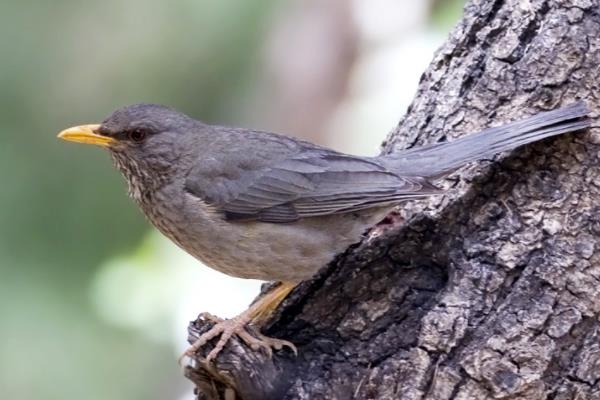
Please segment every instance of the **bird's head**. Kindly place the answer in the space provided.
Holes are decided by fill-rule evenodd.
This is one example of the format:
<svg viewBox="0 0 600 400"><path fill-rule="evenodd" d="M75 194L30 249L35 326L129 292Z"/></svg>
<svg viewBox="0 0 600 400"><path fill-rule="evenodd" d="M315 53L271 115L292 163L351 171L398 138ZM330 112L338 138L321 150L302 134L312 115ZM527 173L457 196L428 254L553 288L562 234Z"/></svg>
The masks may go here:
<svg viewBox="0 0 600 400"><path fill-rule="evenodd" d="M197 129L198 122L179 112L165 106L150 104L135 104L117 110L100 124L75 126L59 133L58 137L68 141L95 145L107 148L111 153L117 166L125 176L130 183L165 177L184 164L186 159L191 155L191 149L197 137L193 134Z"/></svg>

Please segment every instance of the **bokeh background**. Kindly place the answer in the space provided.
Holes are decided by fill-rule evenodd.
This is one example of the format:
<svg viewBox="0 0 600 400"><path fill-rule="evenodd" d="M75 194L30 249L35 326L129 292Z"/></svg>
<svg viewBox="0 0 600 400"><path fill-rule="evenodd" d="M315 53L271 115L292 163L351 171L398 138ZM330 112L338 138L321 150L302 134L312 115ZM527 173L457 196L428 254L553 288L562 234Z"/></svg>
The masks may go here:
<svg viewBox="0 0 600 400"><path fill-rule="evenodd" d="M55 138L57 131L76 124L100 122L115 108L135 102L154 102L170 105L204 121L284 132L357 154L375 154L382 139L396 124L412 98L422 71L461 13L464 0L225 0L119 1L35 0L0 4L0 362L0 399L191 399L191 387L182 376L175 360L184 347L186 322L202 310L227 317L241 311L258 292L260 282L231 279L205 268L154 232L126 196L123 182L102 150L60 142Z"/></svg>

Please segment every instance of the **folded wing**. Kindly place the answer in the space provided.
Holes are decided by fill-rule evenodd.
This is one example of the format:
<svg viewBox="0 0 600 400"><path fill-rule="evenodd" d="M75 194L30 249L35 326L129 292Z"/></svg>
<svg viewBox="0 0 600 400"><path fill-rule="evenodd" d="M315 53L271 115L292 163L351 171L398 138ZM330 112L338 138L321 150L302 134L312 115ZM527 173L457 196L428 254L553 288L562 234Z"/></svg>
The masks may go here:
<svg viewBox="0 0 600 400"><path fill-rule="evenodd" d="M290 222L302 218L333 214L353 212L375 207L390 206L405 200L441 193L441 191L424 180L417 177L403 177L393 173L373 159L347 155L316 147L307 151L303 149L274 162L254 169L237 168L237 173L216 179L212 179L213 185L208 186L203 183L201 178L203 174L201 164L190 175L186 183L186 190L221 211L227 220L256 220L274 223Z"/></svg>

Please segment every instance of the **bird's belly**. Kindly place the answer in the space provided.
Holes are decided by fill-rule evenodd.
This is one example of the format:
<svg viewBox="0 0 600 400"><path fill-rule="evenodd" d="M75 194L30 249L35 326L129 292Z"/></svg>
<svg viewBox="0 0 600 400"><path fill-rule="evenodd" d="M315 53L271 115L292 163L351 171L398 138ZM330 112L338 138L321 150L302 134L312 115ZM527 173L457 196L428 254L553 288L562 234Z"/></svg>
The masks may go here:
<svg viewBox="0 0 600 400"><path fill-rule="evenodd" d="M186 227L167 231L155 223L160 230L190 254L212 268L229 275L237 277L272 281L276 280L298 282L309 278L352 244L357 243L365 231L386 214L380 210L350 214L344 214L302 219L293 223L238 222L224 221L221 217L202 207L183 207L189 212L185 213L185 220L169 226Z"/></svg>
<svg viewBox="0 0 600 400"><path fill-rule="evenodd" d="M241 223L237 222L230 225L225 232L218 232L218 228L212 231L212 239L207 246L196 241L191 249L192 254L213 268L232 276L265 280L301 281L310 277L321 267L331 261L340 250L341 245L334 243L332 239L319 232L310 232L297 225L276 225L252 222Z"/></svg>
<svg viewBox="0 0 600 400"><path fill-rule="evenodd" d="M280 224L257 222L228 222L226 227L216 226L206 232L197 232L194 240L188 251L207 265L224 273L237 277L267 280L279 280L297 282L311 277L321 268L333 260L336 255L342 252L350 245L359 241L362 234L367 227L364 223L353 223L333 221L329 224L322 219L305 219L294 223Z"/></svg>

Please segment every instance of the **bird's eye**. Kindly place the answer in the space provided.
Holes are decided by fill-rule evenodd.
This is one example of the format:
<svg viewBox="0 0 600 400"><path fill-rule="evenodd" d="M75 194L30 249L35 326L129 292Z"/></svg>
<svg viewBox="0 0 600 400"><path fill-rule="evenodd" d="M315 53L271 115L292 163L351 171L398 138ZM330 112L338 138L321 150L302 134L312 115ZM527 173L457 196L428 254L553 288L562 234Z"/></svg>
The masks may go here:
<svg viewBox="0 0 600 400"><path fill-rule="evenodd" d="M134 142L138 143L143 141L146 137L146 133L144 130L140 129L135 129L128 132L128 138Z"/></svg>

